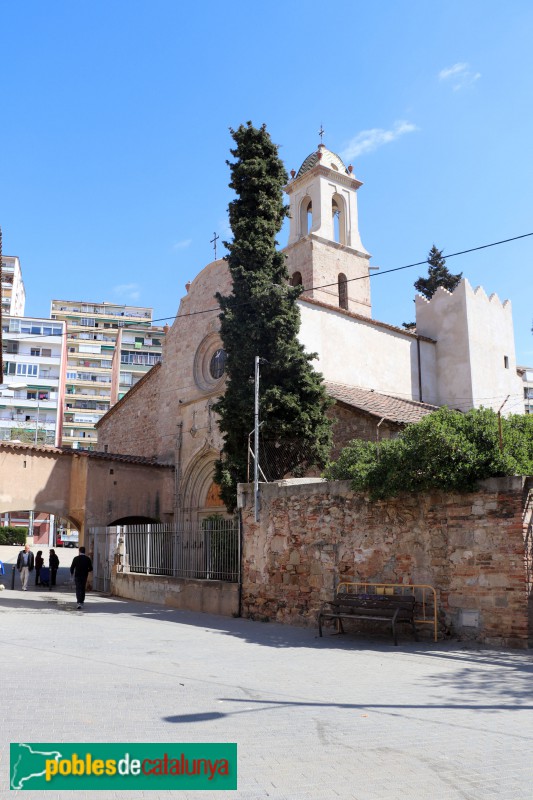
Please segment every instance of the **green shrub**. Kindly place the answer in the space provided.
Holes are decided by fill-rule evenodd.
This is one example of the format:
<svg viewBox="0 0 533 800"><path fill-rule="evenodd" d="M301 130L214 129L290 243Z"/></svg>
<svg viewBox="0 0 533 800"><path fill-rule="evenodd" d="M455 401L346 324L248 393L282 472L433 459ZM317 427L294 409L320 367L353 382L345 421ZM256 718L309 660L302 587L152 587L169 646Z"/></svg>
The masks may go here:
<svg viewBox="0 0 533 800"><path fill-rule="evenodd" d="M533 474L533 416L514 415L501 420L502 434L502 448L500 448L498 415L490 409L473 409L465 414L442 407L417 423L408 426L396 439L384 440L379 444L354 440L342 451L337 462L329 464L325 474L328 479L339 480L351 479L354 490L369 491L372 499L394 496L402 492L414 493L435 489L464 492L472 490L480 480L490 477Z"/></svg>
<svg viewBox="0 0 533 800"><path fill-rule="evenodd" d="M0 545L25 545L28 532L28 527L4 526L0 526Z"/></svg>

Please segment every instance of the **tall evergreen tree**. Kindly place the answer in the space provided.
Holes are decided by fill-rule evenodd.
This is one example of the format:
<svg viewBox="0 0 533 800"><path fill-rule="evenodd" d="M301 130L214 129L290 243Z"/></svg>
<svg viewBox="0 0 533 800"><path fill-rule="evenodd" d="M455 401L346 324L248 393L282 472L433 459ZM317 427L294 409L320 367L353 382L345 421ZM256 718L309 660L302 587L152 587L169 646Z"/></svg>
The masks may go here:
<svg viewBox="0 0 533 800"><path fill-rule="evenodd" d="M416 290L429 300L440 286L452 292L462 279L462 273L453 275L446 266L446 260L442 255L442 251L438 249L433 245L429 253L427 261L429 266L427 278L420 278L415 282L414 286Z"/></svg>
<svg viewBox="0 0 533 800"><path fill-rule="evenodd" d="M428 254L427 262L429 266L427 278L419 278L414 284L414 288L427 299L430 300L440 285L452 293L462 278L462 273L454 275L450 273L446 265L446 261L441 252L434 244ZM416 328L416 322L402 323L403 327L408 330L412 330Z"/></svg>
<svg viewBox="0 0 533 800"><path fill-rule="evenodd" d="M234 240L225 244L229 254L226 258L233 281L232 293L228 296L216 295L221 308L221 336L227 356L227 379L225 393L215 405L224 442L221 458L216 464L215 479L221 487L221 495L228 509L236 508L236 484L247 480L248 437L254 426L254 379L255 357L261 357L260 412L262 441L275 444L264 463L269 469L268 479L282 478L284 474L302 472L314 466L322 467L328 457L331 442L330 423L325 413L329 403L321 377L310 364L314 356L305 353L297 338L301 318L296 301L302 288L289 286L284 254L277 250L276 238L289 209L283 203L282 189L287 180L285 169L264 124L259 130L249 122L230 132L237 146L230 151L236 160L228 163L231 174L230 186L238 196L229 205L229 218Z"/></svg>

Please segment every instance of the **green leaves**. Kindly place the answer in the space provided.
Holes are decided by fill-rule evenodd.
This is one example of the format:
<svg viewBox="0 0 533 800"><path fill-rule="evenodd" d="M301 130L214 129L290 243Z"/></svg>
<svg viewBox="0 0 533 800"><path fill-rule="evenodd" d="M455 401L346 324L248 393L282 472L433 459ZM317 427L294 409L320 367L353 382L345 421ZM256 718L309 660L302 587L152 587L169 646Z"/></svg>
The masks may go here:
<svg viewBox="0 0 533 800"><path fill-rule="evenodd" d="M214 478L221 487L221 496L230 511L236 504L236 482L247 480L248 454L248 437L254 425L254 356L261 356L260 407L261 437L271 448L269 479L280 478L288 471L305 472L313 466L323 467L330 449L330 423L326 416L329 403L321 377L313 369L310 357L297 340L300 323L297 301L301 288L289 286L284 254L277 250L276 236L289 210L283 203L282 189L288 179L283 165L264 125L257 130L250 122L231 132L237 147L231 151L236 160L228 163L231 171L231 186L238 195L228 208L234 240L226 244L229 253L227 260L233 283L231 296L216 295L221 307L221 336L228 356L226 391L214 406L224 439L224 447Z"/></svg>
<svg viewBox="0 0 533 800"><path fill-rule="evenodd" d="M378 445L370 442L355 441L343 450L337 462L328 466L324 476L330 479L350 479L355 490L369 491L373 499L397 495L401 492L413 493L435 489L460 492L472 490L479 480L496 476L533 474L533 417L515 415L501 420L502 432L502 450L500 446L498 416L492 409L474 409L465 414L444 407L424 418L421 422L408 426L397 439L385 440Z"/></svg>

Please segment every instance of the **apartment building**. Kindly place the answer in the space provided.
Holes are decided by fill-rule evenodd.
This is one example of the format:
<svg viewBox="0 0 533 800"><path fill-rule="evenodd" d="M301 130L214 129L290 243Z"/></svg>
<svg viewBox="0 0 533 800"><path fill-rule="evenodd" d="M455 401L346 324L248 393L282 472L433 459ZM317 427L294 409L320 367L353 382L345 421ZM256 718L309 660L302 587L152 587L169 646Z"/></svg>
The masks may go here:
<svg viewBox="0 0 533 800"><path fill-rule="evenodd" d="M130 306L106 302L98 303L83 301L51 300L51 320L65 322L67 326L67 358L62 445L78 449L96 449L97 437L94 424L109 410L112 403L112 364L120 332L135 329L139 338L151 329L152 308Z"/></svg>
<svg viewBox="0 0 533 800"><path fill-rule="evenodd" d="M524 398L525 414L533 414L533 367L519 366L516 370L523 380L524 388Z"/></svg>
<svg viewBox="0 0 533 800"><path fill-rule="evenodd" d="M0 441L20 441L38 444L58 445L61 441L63 399L66 362L66 323L31 317L4 316L2 320L3 375L0 390Z"/></svg>
<svg viewBox="0 0 533 800"><path fill-rule="evenodd" d="M153 366L161 361L163 342L167 328L156 326L148 328L136 325L129 325L125 327L121 327L118 332L116 348L113 356L112 371L111 406L123 397Z"/></svg>
<svg viewBox="0 0 533 800"><path fill-rule="evenodd" d="M18 257L8 256L2 256L2 274L1 293L2 317L7 316L23 316L25 309L25 291L19 259Z"/></svg>

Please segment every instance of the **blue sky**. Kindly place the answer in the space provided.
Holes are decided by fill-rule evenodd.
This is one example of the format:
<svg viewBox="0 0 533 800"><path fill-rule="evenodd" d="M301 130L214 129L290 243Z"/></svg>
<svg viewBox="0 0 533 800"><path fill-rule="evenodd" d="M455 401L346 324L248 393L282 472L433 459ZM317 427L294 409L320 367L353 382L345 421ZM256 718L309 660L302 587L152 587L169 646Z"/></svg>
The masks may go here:
<svg viewBox="0 0 533 800"><path fill-rule="evenodd" d="M154 318L173 318L188 281L214 256L210 242L214 231L227 239L229 131L243 122L266 123L288 170L297 168L319 143L318 128L325 126L324 144L353 163L355 175L365 183L358 193L361 239L383 271L424 259L433 243L449 253L533 232L533 47L533 4L527 0L365 3L341 0L333 5L313 0L235 0L188 3L166 0L52 0L48 3L4 0L2 10L0 165L0 214L5 254L20 256L27 294L26 314L48 316L51 298L119 302L154 307ZM447 267L513 304L518 363L533 365L532 286L533 237L450 260ZM414 318L413 283L426 270L418 268L372 278L373 315L395 325Z"/></svg>

